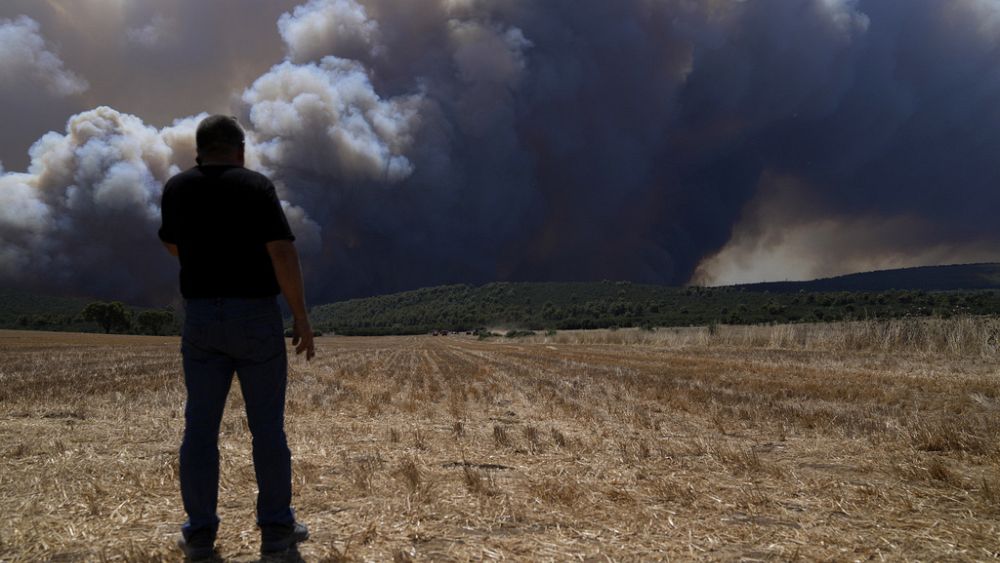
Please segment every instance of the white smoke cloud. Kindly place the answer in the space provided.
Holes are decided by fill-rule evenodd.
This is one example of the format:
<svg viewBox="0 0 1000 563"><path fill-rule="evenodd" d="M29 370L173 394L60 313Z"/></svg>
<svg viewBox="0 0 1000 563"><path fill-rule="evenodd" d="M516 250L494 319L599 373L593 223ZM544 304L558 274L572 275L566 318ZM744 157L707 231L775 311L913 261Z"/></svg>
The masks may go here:
<svg viewBox="0 0 1000 563"><path fill-rule="evenodd" d="M71 117L64 133L49 132L30 149L31 162L27 173L0 173L0 279L22 282L30 281L38 287L70 285L94 294L106 293L110 288L123 297L165 296L174 292L168 259L156 260L160 252L154 236L160 221L159 201L165 181L193 163L195 129L205 114L183 118L162 129L151 127L138 118L104 106ZM291 226L307 251L319 248L320 227L301 208L282 201ZM251 144L248 148L248 164L254 166L259 149Z"/></svg>
<svg viewBox="0 0 1000 563"><path fill-rule="evenodd" d="M727 285L773 281L802 281L868 271L934 265L994 262L1000 260L1000 252L994 243L982 241L955 242L947 238L947 227L915 217L874 218L870 217L827 217L800 224L772 225L757 238L737 237L717 254L704 260L696 271L692 283L700 285ZM914 238L914 232L930 234Z"/></svg>
<svg viewBox="0 0 1000 563"><path fill-rule="evenodd" d="M419 95L383 99L375 91L363 66L359 62L326 56L318 63L298 65L288 62L277 65L244 92L242 99L249 108L249 116L263 166L276 171L289 167L333 179L400 181L411 174L414 166L404 154L412 142L414 131L418 124Z"/></svg>
<svg viewBox="0 0 1000 563"><path fill-rule="evenodd" d="M37 192L33 187L34 176L27 174L12 174L0 175L0 230L5 236L5 240L10 236L25 232L35 232L42 231L48 222L50 215L48 206L39 199Z"/></svg>
<svg viewBox="0 0 1000 563"><path fill-rule="evenodd" d="M510 118L506 111L511 105L511 94L516 90L526 66L525 53L533 45L517 27L508 28L472 20L455 20L448 21L449 35L453 51L452 56L459 80L465 85L457 100L460 111L459 122L464 131L476 135L485 135L500 122L509 124Z"/></svg>
<svg viewBox="0 0 1000 563"><path fill-rule="evenodd" d="M300 63L317 60L330 55L346 58L358 59L377 55L381 49L378 43L379 25L373 20L369 19L366 9L355 0L311 0L306 4L296 7L293 12L283 14L278 21L279 31L287 46L289 58L294 62Z"/></svg>
<svg viewBox="0 0 1000 563"><path fill-rule="evenodd" d="M145 25L138 27L129 28L126 33L127 40L131 43L147 48L156 48L161 46L171 38L176 35L175 27L176 23L173 19L157 14Z"/></svg>
<svg viewBox="0 0 1000 563"><path fill-rule="evenodd" d="M150 268L140 259L145 245L137 245L133 233L154 232L159 220L158 205L163 182L180 169L172 163L173 151L157 130L144 124L139 118L103 106L70 118L65 133L48 133L30 149L31 163L27 173L7 173L0 176L0 195L3 210L0 214L0 237L3 241L1 273L5 278L31 281L41 287L69 284L99 292L106 282L127 294L141 295L163 283L150 278Z"/></svg>
<svg viewBox="0 0 1000 563"><path fill-rule="evenodd" d="M119 113L109 108L103 107L74 116L69 122L66 134L49 133L37 142L30 151L32 160L29 170L39 197L61 221L85 222L120 213L146 221L152 221L156 211L157 181L161 182L178 168L169 166L170 149L159 138L156 130L147 126L137 117Z"/></svg>
<svg viewBox="0 0 1000 563"><path fill-rule="evenodd" d="M455 46L453 57L460 77L463 81L471 83L488 83L494 86L503 86L512 84L519 78L525 67L525 58L524 53L532 44L517 27L506 29L473 21L453 20L449 22L451 38Z"/></svg>
<svg viewBox="0 0 1000 563"><path fill-rule="evenodd" d="M870 24L870 20L868 16L861 12L858 8L858 0L823 0L821 5L828 10L831 23L848 36L859 31L866 31Z"/></svg>
<svg viewBox="0 0 1000 563"><path fill-rule="evenodd" d="M70 96L82 93L89 87L87 81L65 68L62 60L50 48L41 34L39 24L33 19L26 17L19 17L15 19L0 19L0 44L3 48L0 52L0 73L6 86L0 84L0 91L22 81L28 81L43 88L50 94L56 96Z"/></svg>
<svg viewBox="0 0 1000 563"><path fill-rule="evenodd" d="M296 237L296 245L305 253L310 253L315 254L321 249L322 227L315 221L311 219L305 209L282 200L281 204L287 220L292 231Z"/></svg>

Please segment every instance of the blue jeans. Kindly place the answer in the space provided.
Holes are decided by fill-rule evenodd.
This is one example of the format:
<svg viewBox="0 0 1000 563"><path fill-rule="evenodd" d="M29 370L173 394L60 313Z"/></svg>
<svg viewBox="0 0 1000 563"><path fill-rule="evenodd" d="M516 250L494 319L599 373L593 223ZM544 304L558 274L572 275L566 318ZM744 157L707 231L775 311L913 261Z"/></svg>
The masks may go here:
<svg viewBox="0 0 1000 563"><path fill-rule="evenodd" d="M287 359L283 333L283 322L276 298L261 299L191 299L186 301L186 314L181 347L187 395L184 438L180 450L180 477L182 497L188 520L182 529L186 539L196 534L214 536L219 524L217 509L219 471L218 433L233 374L237 374L245 403L248 425L253 437L253 459L259 493L257 499L257 522L261 528L290 525L294 520L291 504L291 473L290 454L284 430L284 412L287 375Z"/></svg>

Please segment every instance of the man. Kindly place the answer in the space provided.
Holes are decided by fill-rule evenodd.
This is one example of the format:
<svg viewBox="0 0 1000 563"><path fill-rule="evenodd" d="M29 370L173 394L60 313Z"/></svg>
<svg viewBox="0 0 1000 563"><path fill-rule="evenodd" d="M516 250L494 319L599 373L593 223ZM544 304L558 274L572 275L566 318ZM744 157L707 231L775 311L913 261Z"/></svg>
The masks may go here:
<svg viewBox="0 0 1000 563"><path fill-rule="evenodd" d="M299 261L292 234L272 183L265 176L244 168L244 132L235 118L215 115L202 120L196 132L197 166L170 178L164 188L161 206L163 224L158 234L169 252L180 259L180 289L185 301L186 314L181 348L187 397L184 436L180 451L180 476L183 504L188 516L178 543L190 560L216 559L214 544L219 523L217 508L219 469L218 432L234 371L238 376L253 442L253 458L258 489L257 522L262 534L261 554L294 552L296 543L308 538L306 526L296 522L291 505L291 466L284 428L284 408L287 374L287 359L277 293L283 293L294 317L292 345L309 360L314 356L313 335L307 315Z"/></svg>

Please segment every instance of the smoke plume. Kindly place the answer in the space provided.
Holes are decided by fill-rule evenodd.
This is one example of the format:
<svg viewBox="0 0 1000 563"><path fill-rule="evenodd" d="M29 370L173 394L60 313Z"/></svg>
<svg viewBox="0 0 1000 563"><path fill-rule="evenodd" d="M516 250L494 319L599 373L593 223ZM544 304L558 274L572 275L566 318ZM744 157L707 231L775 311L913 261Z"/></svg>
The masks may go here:
<svg viewBox="0 0 1000 563"><path fill-rule="evenodd" d="M64 62L49 49L40 33L40 27L36 21L26 17L21 17L14 20L0 20L0 42L5 48L0 54L0 73L7 77L15 77L28 82L34 87L42 89L48 94L54 96L67 96L81 93L88 88L87 82L64 68ZM4 86L8 88L14 85L9 82Z"/></svg>
<svg viewBox="0 0 1000 563"><path fill-rule="evenodd" d="M311 298L325 300L455 282L627 279L654 283L742 280L746 275L785 277L837 273L842 269L996 257L1000 233L991 212L1000 202L1000 171L993 164L1000 140L1000 7L987 0L757 0L741 2L718 0L556 0L545 2L486 0L312 0L274 12L240 15L255 30L268 17L271 46L249 54L210 49L213 42L237 41L239 29L223 28L220 38L190 37L220 70L215 85L207 68L182 69L190 48L178 42L196 17L191 2L145 2L142 14L119 18L119 37L171 71L171 82L155 98L175 96L186 104L175 121L103 106L74 114L63 133L48 133L32 146L26 172L0 171L0 279L8 283L154 301L174 293L175 264L157 249L158 196L167 177L192 164L193 130L202 111L235 113L248 128L250 165L273 177L301 242ZM39 55L10 71L42 84L62 84L61 96L94 96L105 87L86 64L60 61L41 34L50 27L17 18L0 21L0 41L12 33ZM205 80L229 108L196 104ZM264 54L271 53L269 65L233 88ZM121 74L138 63L118 58ZM227 58L244 71L227 72Z"/></svg>

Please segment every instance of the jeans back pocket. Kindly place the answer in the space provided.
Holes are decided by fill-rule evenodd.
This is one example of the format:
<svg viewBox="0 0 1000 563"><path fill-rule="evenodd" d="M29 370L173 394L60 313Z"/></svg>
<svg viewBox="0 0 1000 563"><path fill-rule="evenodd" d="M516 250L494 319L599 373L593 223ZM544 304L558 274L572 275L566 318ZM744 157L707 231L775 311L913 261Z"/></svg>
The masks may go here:
<svg viewBox="0 0 1000 563"><path fill-rule="evenodd" d="M242 336L242 342L234 348L242 351L243 359L255 362L263 362L268 361L285 352L285 346L281 318L267 317L249 319L242 322L242 331L233 331Z"/></svg>

